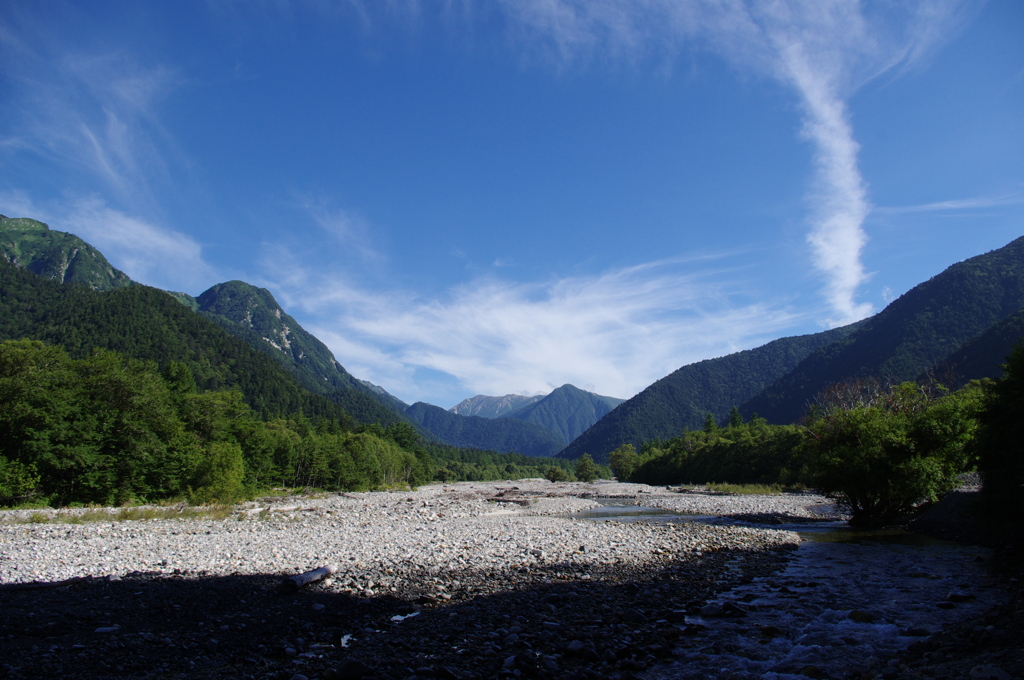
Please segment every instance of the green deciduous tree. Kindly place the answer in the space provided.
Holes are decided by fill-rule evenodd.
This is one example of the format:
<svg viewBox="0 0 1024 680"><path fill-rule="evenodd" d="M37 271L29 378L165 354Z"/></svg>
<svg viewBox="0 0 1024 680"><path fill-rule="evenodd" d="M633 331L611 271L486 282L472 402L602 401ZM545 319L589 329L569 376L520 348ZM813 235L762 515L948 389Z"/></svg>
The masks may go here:
<svg viewBox="0 0 1024 680"><path fill-rule="evenodd" d="M616 478L620 481L628 481L640 462L640 457L632 444L624 444L610 453L610 466Z"/></svg>
<svg viewBox="0 0 1024 680"><path fill-rule="evenodd" d="M972 463L969 445L977 428L976 418L982 402L982 389L975 384L954 394L934 399L912 383L904 383L870 404L849 409L837 409L827 412L810 426L806 449L815 485L850 511L854 522L885 522L893 519L924 501L933 501L956 485L958 475Z"/></svg>
<svg viewBox="0 0 1024 680"><path fill-rule="evenodd" d="M562 468L555 466L550 466L545 473L545 478L553 483L568 481L569 477L568 473Z"/></svg>
<svg viewBox="0 0 1024 680"><path fill-rule="evenodd" d="M600 469L589 454L583 454L577 461L575 467L575 475L577 480L588 483L597 479L600 475Z"/></svg>

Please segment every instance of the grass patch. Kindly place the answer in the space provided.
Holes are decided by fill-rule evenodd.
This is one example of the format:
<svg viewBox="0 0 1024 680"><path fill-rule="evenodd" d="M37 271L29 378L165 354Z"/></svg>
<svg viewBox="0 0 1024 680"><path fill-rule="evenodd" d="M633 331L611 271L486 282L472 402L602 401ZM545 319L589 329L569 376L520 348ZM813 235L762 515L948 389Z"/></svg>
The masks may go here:
<svg viewBox="0 0 1024 680"><path fill-rule="evenodd" d="M225 519L231 516L235 510L234 506L221 504L200 506L189 506L180 504L172 507L159 507L149 506L127 507L116 509L92 508L79 512L33 512L27 519L17 520L21 523L46 523L79 524L98 522L112 522L181 519Z"/></svg>
<svg viewBox="0 0 1024 680"><path fill-rule="evenodd" d="M718 483L711 483L707 485L707 490L717 493L739 495L777 495L782 493L782 486L775 484L771 485L757 484L740 484Z"/></svg>

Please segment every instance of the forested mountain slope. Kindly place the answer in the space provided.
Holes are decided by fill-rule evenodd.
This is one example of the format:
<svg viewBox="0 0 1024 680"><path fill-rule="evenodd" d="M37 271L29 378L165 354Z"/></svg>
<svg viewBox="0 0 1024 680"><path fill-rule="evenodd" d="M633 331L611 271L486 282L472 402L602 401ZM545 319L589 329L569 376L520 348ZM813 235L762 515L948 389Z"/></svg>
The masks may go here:
<svg viewBox="0 0 1024 680"><path fill-rule="evenodd" d="M682 367L618 406L564 449L558 457L575 458L589 452L597 462L607 462L609 453L623 444L632 444L639 449L643 442L671 437L680 433L685 428L696 429L702 427L707 413L711 413L719 420L726 418L731 409L749 399L794 368L812 352L850 334L859 326L855 324L820 333L779 339L758 348L699 362Z"/></svg>
<svg viewBox="0 0 1024 680"><path fill-rule="evenodd" d="M1002 367L1014 346L1024 338L1024 308L995 324L980 335L967 342L951 355L938 363L932 372L934 378L950 389L958 389L971 380L986 378L998 379L1002 377Z"/></svg>
<svg viewBox="0 0 1024 680"><path fill-rule="evenodd" d="M46 224L27 218L9 218L0 214L0 258L40 276L63 283L76 283L83 284L95 290L106 290L130 286L134 283L126 274L112 267L103 255L92 246L73 234L50 230Z"/></svg>
<svg viewBox="0 0 1024 680"><path fill-rule="evenodd" d="M475 416L462 416L454 414L442 408L418 401L407 409L406 414L439 439L454 446L505 452L516 452L531 456L554 456L565 446L566 441L555 433L542 426L512 418L500 418L492 419Z"/></svg>
<svg viewBox="0 0 1024 680"><path fill-rule="evenodd" d="M338 404L306 390L276 362L239 339L228 334L211 321L195 314L160 290L139 285L102 292L80 285L69 285L46 279L6 262L0 262L0 339L36 339L64 347L72 358L85 358L97 347L116 351L133 358L153 361L163 370L173 361L183 363L190 368L201 391L235 387L240 388L249 407L266 415L281 415L302 412L309 416L324 416L351 423L350 415Z"/></svg>
<svg viewBox="0 0 1024 680"><path fill-rule="evenodd" d="M565 384L538 401L525 405L505 416L540 425L558 434L567 442L571 442L613 409L625 400L599 395Z"/></svg>
<svg viewBox="0 0 1024 680"><path fill-rule="evenodd" d="M1024 237L1001 248L953 265L931 279L911 289L876 315L865 320L856 332L811 354L790 372L740 407L745 416L756 413L773 423L791 423L803 417L816 394L829 385L864 377L874 377L890 384L911 380L956 352L964 344L1024 307Z"/></svg>
<svg viewBox="0 0 1024 680"><path fill-rule="evenodd" d="M192 311L208 318L255 349L270 355L292 373L305 388L341 404L348 413L362 422L380 422L386 424L409 420L403 415L406 405L381 389L352 377L335 360L329 349L283 312L269 292L239 281L215 285L196 299L184 293L170 292L170 296ZM7 261L44 278L64 283L80 283L100 292L136 285L127 275L113 268L98 250L73 234L52 230L46 225L33 219L0 217L0 253Z"/></svg>
<svg viewBox="0 0 1024 680"><path fill-rule="evenodd" d="M380 402L393 411L402 414L407 405L380 388L356 379L339 364L327 346L307 331L292 317L284 311L269 291L238 280L215 285L196 298L197 313L212 320L231 334L241 338L255 348L272 356L292 372L306 388L316 393L330 395L335 392L352 390ZM354 410L366 411L365 404L356 405L356 396L337 395L343 403L347 400Z"/></svg>

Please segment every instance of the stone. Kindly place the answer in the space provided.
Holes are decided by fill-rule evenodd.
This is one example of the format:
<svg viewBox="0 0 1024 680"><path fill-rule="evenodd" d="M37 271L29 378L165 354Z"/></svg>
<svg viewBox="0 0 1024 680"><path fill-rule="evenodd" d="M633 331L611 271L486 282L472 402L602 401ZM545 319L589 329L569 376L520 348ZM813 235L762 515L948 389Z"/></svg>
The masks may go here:
<svg viewBox="0 0 1024 680"><path fill-rule="evenodd" d="M711 603L700 608L699 613L701 617L712 618L722 616L723 612L722 608L719 604Z"/></svg>
<svg viewBox="0 0 1024 680"><path fill-rule="evenodd" d="M376 671L371 667L359 660L350 658L343 661L338 665L336 679L339 680L358 680L366 676L373 675Z"/></svg>
<svg viewBox="0 0 1024 680"><path fill-rule="evenodd" d="M970 678L978 680L1012 680L1012 676L996 666L988 665L979 665L972 668L970 672Z"/></svg>
<svg viewBox="0 0 1024 680"><path fill-rule="evenodd" d="M634 609L625 611L622 618L625 622L636 625L643 625L649 622L648 618L638 611Z"/></svg>

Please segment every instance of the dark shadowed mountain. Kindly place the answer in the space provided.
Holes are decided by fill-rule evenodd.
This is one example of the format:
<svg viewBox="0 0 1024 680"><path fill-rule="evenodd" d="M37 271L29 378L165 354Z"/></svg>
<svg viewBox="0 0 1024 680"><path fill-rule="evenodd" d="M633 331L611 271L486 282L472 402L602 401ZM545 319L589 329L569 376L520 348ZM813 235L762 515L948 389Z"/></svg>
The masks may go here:
<svg viewBox="0 0 1024 680"><path fill-rule="evenodd" d="M855 332L810 354L797 367L740 407L745 416L755 412L774 423L792 423L804 415L815 396L828 385L871 376L891 384L912 380L956 352L965 344L1024 307L1024 237L1001 248L956 264L904 294L879 313L865 320Z"/></svg>
<svg viewBox="0 0 1024 680"><path fill-rule="evenodd" d="M1024 310L1019 310L961 346L958 350L938 363L931 372L931 376L940 383L952 389L957 389L972 380L986 378L998 379L1002 377L1002 367L1014 345L1021 342L1024 337Z"/></svg>
<svg viewBox="0 0 1024 680"><path fill-rule="evenodd" d="M625 400L599 395L566 384L536 402L525 405L506 416L542 426L558 434L567 442L571 442Z"/></svg>
<svg viewBox="0 0 1024 680"><path fill-rule="evenodd" d="M491 450L501 452L516 452L530 456L553 456L565 446L566 441L557 434L540 425L511 418L485 418L478 416L460 416L442 408L418 401L406 410L406 415L440 440L455 446Z"/></svg>
<svg viewBox="0 0 1024 680"><path fill-rule="evenodd" d="M853 332L859 325L854 324L821 333L778 339L761 347L687 365L656 382L632 398L621 404L581 435L560 453L558 457L575 458L589 452L597 462L607 462L609 453L623 444L630 443L639 449L643 442L675 436L687 428L696 429L702 426L707 413L712 413L718 420L724 419L733 407L749 399L794 368L813 351Z"/></svg>

